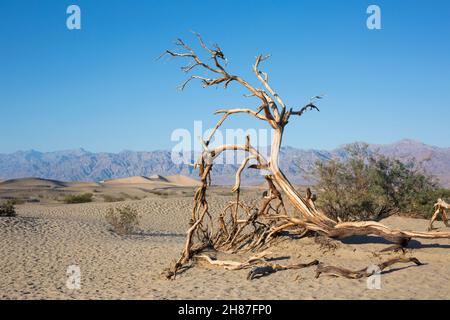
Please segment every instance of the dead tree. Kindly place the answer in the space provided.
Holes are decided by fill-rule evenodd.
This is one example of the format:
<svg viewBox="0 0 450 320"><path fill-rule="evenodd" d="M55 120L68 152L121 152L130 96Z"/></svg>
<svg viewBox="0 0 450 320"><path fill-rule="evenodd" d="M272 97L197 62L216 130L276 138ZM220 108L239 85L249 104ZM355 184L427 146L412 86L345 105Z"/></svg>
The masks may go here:
<svg viewBox="0 0 450 320"><path fill-rule="evenodd" d="M435 211L430 221L429 227L428 229L429 231L433 230L433 225L434 221L436 221L440 213L442 214L442 219L446 227L450 227L450 226L446 212L446 210L450 210L450 204L446 203L443 199L438 199L437 203L434 204Z"/></svg>
<svg viewBox="0 0 450 320"><path fill-rule="evenodd" d="M195 34L201 46L209 58L207 64L193 49L180 39L176 43L180 51L167 50L161 56L168 55L172 57L187 59L189 63L181 68L186 73L199 69L208 72L210 76L191 75L179 88L183 90L189 82L198 80L206 87L222 85L225 89L234 82L248 90L248 96L256 98L259 102L256 108L242 108L220 109L214 113L223 115L206 140L200 138L203 150L194 167L199 170L201 185L195 193L190 226L188 230L184 249L180 258L171 268L167 276L172 279L178 270L204 248L209 247L222 251L231 252L255 250L266 248L276 235L283 231L297 232L303 235L309 232L313 232L333 238L342 238L357 235L376 235L400 245L406 245L411 238L424 238L429 239L450 238L450 232L416 232L393 229L375 221L355 222L342 222L333 220L314 204L315 197L310 192L303 198L290 182L279 167L280 149L285 128L294 117L301 117L309 110L319 110L316 103L322 96L314 96L306 105L296 108L289 108L278 93L269 82L268 74L260 70L261 64L271 56L257 55L252 71L262 87L257 88L238 75L230 73L227 69L227 61L224 53L218 45L211 47L207 46L199 34ZM237 114L246 114L266 123L274 132L270 154L267 159L252 145L248 136L245 144L226 144L211 149L210 143L216 132L227 118ZM244 151L247 155L236 173L236 181L232 191L236 193L236 200L229 203L216 220L210 214L206 195L207 189L211 182L211 172L214 160L225 151L239 151ZM259 207L248 206L240 200L241 172L247 168L255 170L267 170L265 177L268 189ZM283 200L285 195L296 210L292 215L286 211Z"/></svg>

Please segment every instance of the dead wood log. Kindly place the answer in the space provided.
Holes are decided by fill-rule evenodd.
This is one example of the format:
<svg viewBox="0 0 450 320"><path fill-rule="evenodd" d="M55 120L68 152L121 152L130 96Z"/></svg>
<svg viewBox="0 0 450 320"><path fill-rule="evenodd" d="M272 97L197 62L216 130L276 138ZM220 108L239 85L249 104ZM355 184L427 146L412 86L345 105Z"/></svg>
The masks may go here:
<svg viewBox="0 0 450 320"><path fill-rule="evenodd" d="M266 263L268 256L272 255L272 252L268 251L263 252L259 253L254 256L250 257L247 261L243 262L234 261L230 260L217 260L213 259L207 255L196 255L195 258L204 260L210 264L216 266L221 266L228 270L239 270L247 268L255 264L260 263Z"/></svg>
<svg viewBox="0 0 450 320"><path fill-rule="evenodd" d="M272 264L268 264L261 266L257 266L251 269L249 272L247 276L247 280L251 280L263 277L276 272L284 270L299 269L301 269L317 265L320 263L318 260L314 260L308 263L302 263L286 265Z"/></svg>
<svg viewBox="0 0 450 320"><path fill-rule="evenodd" d="M320 263L317 268L315 277L318 278L321 274L325 274L333 276L341 276L350 279L358 279L371 276L374 272L374 269L378 269L380 272L392 265L398 263L407 263L412 262L419 266L423 264L416 258L414 257L407 258L403 257L397 257L376 265L377 268L371 268L367 267L359 270L354 271L340 267L334 266L326 266Z"/></svg>
<svg viewBox="0 0 450 320"><path fill-rule="evenodd" d="M441 199L438 199L437 203L434 204L435 211L430 221L428 229L429 231L433 230L433 225L434 221L436 221L440 213L442 214L442 219L446 227L450 227L450 226L446 212L446 210L450 210L450 204Z"/></svg>

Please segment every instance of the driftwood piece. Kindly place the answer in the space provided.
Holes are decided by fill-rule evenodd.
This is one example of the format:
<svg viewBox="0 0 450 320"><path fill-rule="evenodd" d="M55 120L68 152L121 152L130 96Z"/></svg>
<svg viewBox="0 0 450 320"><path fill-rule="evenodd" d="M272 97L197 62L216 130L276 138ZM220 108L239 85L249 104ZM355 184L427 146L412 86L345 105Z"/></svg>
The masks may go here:
<svg viewBox="0 0 450 320"><path fill-rule="evenodd" d="M250 280L263 277L265 276L282 270L301 269L317 265L320 263L318 260L313 260L312 262L308 263L302 263L286 265L273 264L269 264L261 266L257 266L251 269L247 276L247 279Z"/></svg>
<svg viewBox="0 0 450 320"><path fill-rule="evenodd" d="M260 263L265 263L268 256L270 256L272 253L268 251L265 251L251 257L246 261L244 262L240 262L229 260L216 260L206 255L196 255L195 258L204 260L210 264L216 266L221 266L228 270L239 270L247 268L255 264Z"/></svg>
<svg viewBox="0 0 450 320"><path fill-rule="evenodd" d="M359 270L354 271L346 269L341 267L331 266L326 266L320 263L317 268L315 277L318 278L321 274L325 274L335 276L341 276L350 279L358 279L371 276L374 272L370 272L371 268L367 267ZM397 257L399 258L394 258L384 262L376 265L377 268L380 272L392 265L398 263L407 263L412 262L419 266L423 264L416 258L414 257L407 258L403 257Z"/></svg>
<svg viewBox="0 0 450 320"><path fill-rule="evenodd" d="M301 196L279 168L280 151L284 130L293 117L301 117L311 110L319 111L316 102L323 97L315 96L303 107L289 108L278 93L269 82L268 74L260 70L260 64L271 57L258 55L253 66L253 72L262 88L253 85L240 76L230 73L227 69L225 54L219 46L208 47L199 34L194 33L207 56L207 60L202 58L180 38L176 44L181 51L166 50L161 56L167 55L188 60L190 62L181 69L187 73L200 68L210 74L209 76L191 75L180 87L181 91L192 81L200 81L206 87L222 85L226 88L233 82L249 91L248 96L258 99L258 105L254 108L243 108L221 109L215 113L223 115L206 140L200 138L203 151L194 165L199 172L201 185L195 193L191 221L184 248L180 258L168 274L168 278L174 278L179 268L193 257L194 243L225 252L256 251L269 246L271 242L281 231L294 229L303 230L302 234L313 232L332 238L342 238L358 235L375 235L399 245L406 243L412 238L435 239L450 239L450 232L423 232L405 231L389 227L375 221L353 222L343 222L333 220L314 204L315 196L308 190L306 197ZM210 215L206 192L211 183L211 172L214 160L225 151L242 151L248 154L236 173L236 182L232 189L236 196L236 201L230 203L216 220ZM211 148L210 143L217 131L228 117L238 114L245 114L267 123L274 133L268 160L252 145L248 136L245 144L228 144ZM247 168L267 171L266 178L268 189L259 207L246 206L240 199L241 173ZM295 215L289 215L285 208L283 197L286 197L295 209ZM257 162L250 165L250 161Z"/></svg>
<svg viewBox="0 0 450 320"><path fill-rule="evenodd" d="M442 219L446 227L450 227L450 226L446 212L446 210L450 210L450 204L441 199L438 199L437 203L434 204L435 211L430 221L428 229L429 231L433 230L433 225L434 221L436 221L440 213L442 214Z"/></svg>

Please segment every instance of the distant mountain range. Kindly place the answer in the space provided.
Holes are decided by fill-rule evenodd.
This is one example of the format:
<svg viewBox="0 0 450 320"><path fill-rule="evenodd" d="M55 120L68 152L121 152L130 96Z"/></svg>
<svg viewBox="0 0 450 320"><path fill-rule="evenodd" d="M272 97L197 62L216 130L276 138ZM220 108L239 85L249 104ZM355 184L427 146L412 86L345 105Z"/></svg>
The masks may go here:
<svg viewBox="0 0 450 320"><path fill-rule="evenodd" d="M143 152L125 151L118 153L93 153L80 149L75 150L61 151L52 152L20 151L10 154L0 154L0 179L6 180L16 178L33 177L69 181L97 181L134 176L171 175L184 175L192 177L196 177L193 167L187 164L176 164L171 161L171 151L157 151ZM450 187L450 148L441 148L424 144L417 141L405 139L393 144L383 145L369 145L370 150L376 150L383 155L405 161L412 158L423 162L423 166L426 171L437 178L443 186ZM305 150L289 147L283 147L280 154L280 166L293 183L300 184L310 184L314 182L314 177L312 170L317 160L326 160L334 158L343 159L348 155L344 146L330 151L320 150ZM233 184L235 172L239 165L224 165L218 164L214 166L213 179L214 184ZM256 184L263 181L259 173L254 170L246 170L243 177L246 184Z"/></svg>

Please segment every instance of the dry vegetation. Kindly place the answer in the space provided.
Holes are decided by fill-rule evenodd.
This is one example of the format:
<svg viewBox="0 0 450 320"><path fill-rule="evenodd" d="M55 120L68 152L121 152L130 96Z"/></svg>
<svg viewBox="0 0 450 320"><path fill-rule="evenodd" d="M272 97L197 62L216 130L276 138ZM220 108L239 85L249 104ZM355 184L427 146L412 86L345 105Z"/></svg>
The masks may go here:
<svg viewBox="0 0 450 320"><path fill-rule="evenodd" d="M409 215L418 215L430 219L436 199L450 197L450 190L442 188L413 161L405 164L397 160L390 159L368 150L368 146L364 144L356 144L348 147L349 158L345 162L333 160L316 163L316 170L319 181L315 187L319 195L317 203L328 215L337 220L344 221L378 220L389 215L400 212Z"/></svg>
<svg viewBox="0 0 450 320"><path fill-rule="evenodd" d="M85 194L75 195L69 195L64 198L64 202L67 204L83 203L87 203L92 202L93 194L91 193L83 193Z"/></svg>
<svg viewBox="0 0 450 320"><path fill-rule="evenodd" d="M0 217L12 217L16 216L16 212L14 207L14 203L11 201L6 201L5 203L1 204L0 205Z"/></svg>
<svg viewBox="0 0 450 320"><path fill-rule="evenodd" d="M128 206L124 207L110 208L105 216L106 220L111 226L113 231L120 235L125 235L133 233L139 224L139 216L138 211Z"/></svg>

